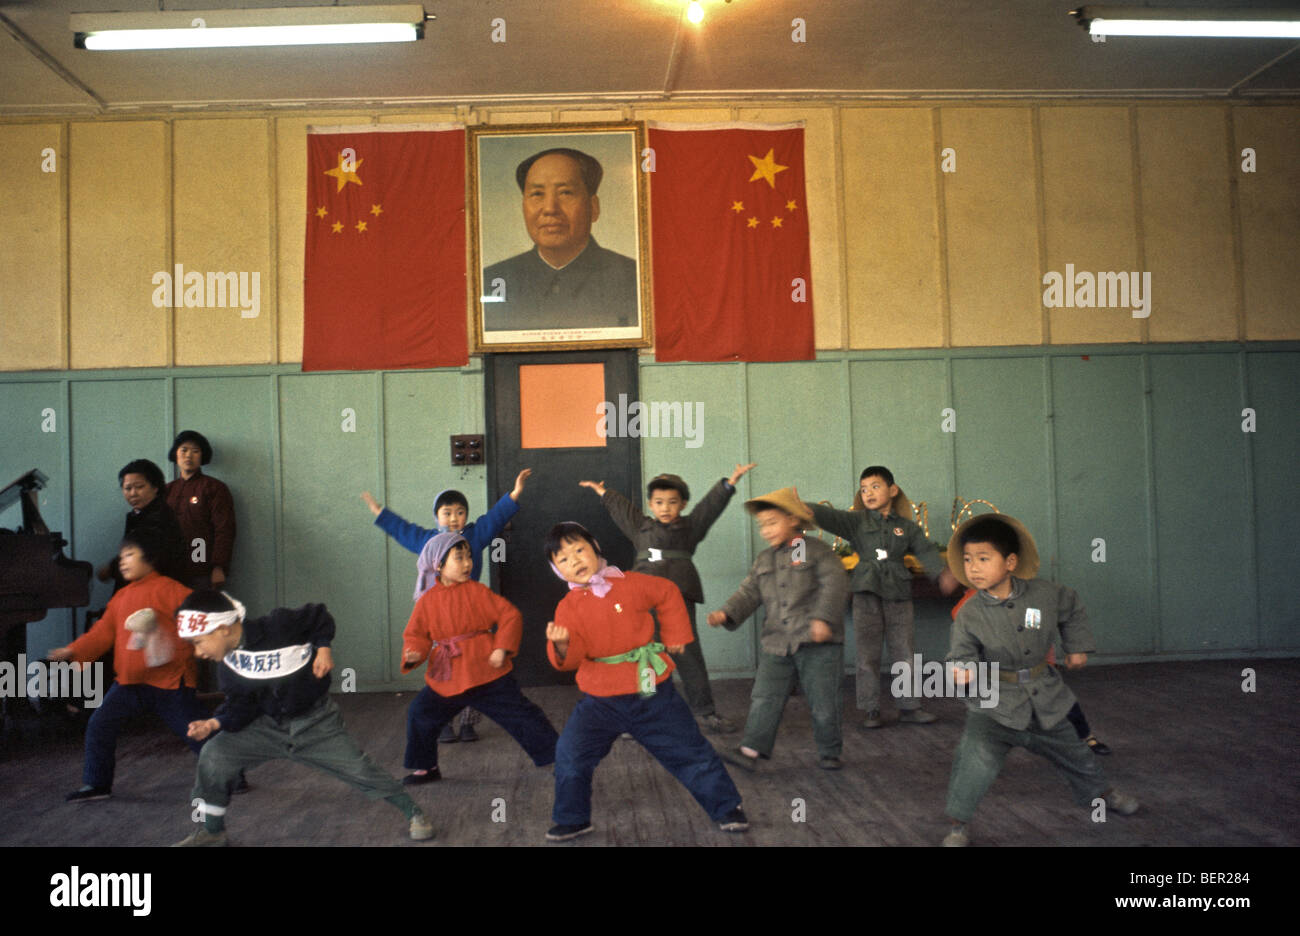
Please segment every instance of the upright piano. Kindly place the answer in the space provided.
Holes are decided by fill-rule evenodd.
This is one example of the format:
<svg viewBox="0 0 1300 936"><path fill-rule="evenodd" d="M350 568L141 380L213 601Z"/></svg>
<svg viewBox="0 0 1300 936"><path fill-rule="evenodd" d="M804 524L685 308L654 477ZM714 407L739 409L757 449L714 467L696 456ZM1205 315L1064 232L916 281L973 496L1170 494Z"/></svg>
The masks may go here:
<svg viewBox="0 0 1300 936"><path fill-rule="evenodd" d="M25 649L26 623L41 620L51 609L83 607L89 603L92 563L67 559L62 550L68 543L59 532L51 532L42 518L38 504L38 492L45 487L49 477L34 468L0 491L0 517L17 502L21 502L21 524L16 530L0 529L0 659L14 662Z"/></svg>

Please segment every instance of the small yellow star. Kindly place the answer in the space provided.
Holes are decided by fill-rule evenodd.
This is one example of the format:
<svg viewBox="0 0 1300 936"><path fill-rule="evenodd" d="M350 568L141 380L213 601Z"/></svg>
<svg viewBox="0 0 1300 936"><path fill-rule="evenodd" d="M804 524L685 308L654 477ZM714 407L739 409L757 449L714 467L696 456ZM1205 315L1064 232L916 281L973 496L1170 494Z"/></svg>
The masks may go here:
<svg viewBox="0 0 1300 936"><path fill-rule="evenodd" d="M791 200L786 202L786 207L788 211L793 211L797 210L797 203L793 200Z"/></svg>
<svg viewBox="0 0 1300 936"><path fill-rule="evenodd" d="M782 219L778 216L774 216L771 220L772 228L780 228L782 225Z"/></svg>
<svg viewBox="0 0 1300 936"><path fill-rule="evenodd" d="M340 153L338 167L328 170L324 174L334 176L337 180L337 191L341 191L348 182L353 182L360 186L362 182L354 171L362 165L363 159L357 159L353 162L348 160Z"/></svg>
<svg viewBox="0 0 1300 936"><path fill-rule="evenodd" d="M738 213L743 210L743 202L739 201L734 201L732 205L731 210Z"/></svg>
<svg viewBox="0 0 1300 936"><path fill-rule="evenodd" d="M367 222L363 221L358 221L356 224L356 229L359 233L367 231Z"/></svg>
<svg viewBox="0 0 1300 936"><path fill-rule="evenodd" d="M343 222L333 222L332 229L333 233L341 233L343 229Z"/></svg>
<svg viewBox="0 0 1300 936"><path fill-rule="evenodd" d="M324 218L328 214L328 210L323 206L317 208L315 213L318 218Z"/></svg>
<svg viewBox="0 0 1300 936"><path fill-rule="evenodd" d="M758 217L750 217L747 221L747 227L752 229L757 227L759 223Z"/></svg>
<svg viewBox="0 0 1300 936"><path fill-rule="evenodd" d="M382 205L374 204L370 210L370 213L376 217L377 217L381 214L383 210L381 206Z"/></svg>
<svg viewBox="0 0 1300 936"><path fill-rule="evenodd" d="M778 172L786 170L789 166L779 165L774 160L774 149L769 148L768 154L761 159L752 155L748 157L755 166L755 171L748 181L752 182L762 178L768 181L770 187L775 188L775 176Z"/></svg>

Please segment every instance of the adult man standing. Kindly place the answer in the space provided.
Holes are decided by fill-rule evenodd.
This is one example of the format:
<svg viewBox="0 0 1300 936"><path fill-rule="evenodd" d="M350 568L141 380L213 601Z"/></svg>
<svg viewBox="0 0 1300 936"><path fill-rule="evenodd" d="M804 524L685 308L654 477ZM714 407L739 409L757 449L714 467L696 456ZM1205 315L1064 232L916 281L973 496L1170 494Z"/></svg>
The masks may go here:
<svg viewBox="0 0 1300 936"><path fill-rule="evenodd" d="M535 248L490 266L484 272L483 305L485 331L634 326L638 324L637 271L635 260L601 247L591 235L591 228L601 215L597 191L604 173L600 163L588 154L569 148L554 148L537 153L519 164L515 177L521 191L524 223Z"/></svg>

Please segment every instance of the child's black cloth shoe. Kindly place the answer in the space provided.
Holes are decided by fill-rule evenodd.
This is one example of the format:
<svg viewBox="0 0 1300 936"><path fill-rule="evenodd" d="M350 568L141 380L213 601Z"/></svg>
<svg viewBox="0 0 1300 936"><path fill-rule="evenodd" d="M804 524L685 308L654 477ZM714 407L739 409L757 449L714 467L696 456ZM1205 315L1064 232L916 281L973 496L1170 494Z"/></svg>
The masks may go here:
<svg viewBox="0 0 1300 936"><path fill-rule="evenodd" d="M747 818L741 808L737 807L728 813L726 817L719 822L719 828L723 831L736 833L745 831L750 827Z"/></svg>
<svg viewBox="0 0 1300 936"><path fill-rule="evenodd" d="M403 778L402 784L406 786L412 786L424 784L442 780L439 767L435 767L422 774L411 773Z"/></svg>
<svg viewBox="0 0 1300 936"><path fill-rule="evenodd" d="M87 802L97 800L106 799L111 797L111 788L107 787L96 787L84 786L79 789L70 793L65 796L65 802Z"/></svg>
<svg viewBox="0 0 1300 936"><path fill-rule="evenodd" d="M551 841L563 841L570 840L589 833L593 831L593 826L589 823L578 825L554 825L546 834L546 840Z"/></svg>

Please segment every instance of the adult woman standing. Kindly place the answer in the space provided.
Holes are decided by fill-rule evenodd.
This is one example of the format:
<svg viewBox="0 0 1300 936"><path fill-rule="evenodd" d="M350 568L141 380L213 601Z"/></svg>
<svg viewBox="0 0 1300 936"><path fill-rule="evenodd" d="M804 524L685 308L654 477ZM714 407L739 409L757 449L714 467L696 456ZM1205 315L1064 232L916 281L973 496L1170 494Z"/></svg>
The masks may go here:
<svg viewBox="0 0 1300 936"><path fill-rule="evenodd" d="M223 589L229 576L236 530L233 500L227 485L202 473L202 467L211 461L213 450L207 439L198 431L186 430L177 434L167 458L178 466L180 477L166 485L166 502L177 517L186 545L185 565L181 581L195 588Z"/></svg>

